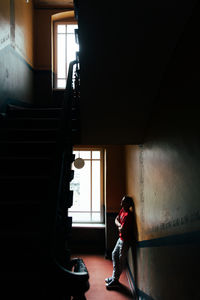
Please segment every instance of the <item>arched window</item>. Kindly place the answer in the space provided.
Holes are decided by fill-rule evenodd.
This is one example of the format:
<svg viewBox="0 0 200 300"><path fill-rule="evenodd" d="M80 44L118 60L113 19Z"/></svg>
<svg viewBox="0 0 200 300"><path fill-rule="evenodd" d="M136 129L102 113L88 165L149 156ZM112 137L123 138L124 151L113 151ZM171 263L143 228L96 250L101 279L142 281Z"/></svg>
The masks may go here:
<svg viewBox="0 0 200 300"><path fill-rule="evenodd" d="M76 59L76 54L79 50L79 46L76 41L75 34L75 29L79 29L76 21L74 18L74 12L65 12L67 13L62 13L54 15L53 18L53 75L54 73L53 87L57 89L64 89L66 86L67 77L69 64L72 61Z"/></svg>

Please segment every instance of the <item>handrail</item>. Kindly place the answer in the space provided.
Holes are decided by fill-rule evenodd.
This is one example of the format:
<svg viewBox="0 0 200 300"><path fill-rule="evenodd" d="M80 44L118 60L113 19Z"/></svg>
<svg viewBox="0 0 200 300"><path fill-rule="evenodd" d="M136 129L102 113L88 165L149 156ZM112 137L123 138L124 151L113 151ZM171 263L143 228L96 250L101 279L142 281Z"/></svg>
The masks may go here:
<svg viewBox="0 0 200 300"><path fill-rule="evenodd" d="M55 234L55 242L56 240L56 236L59 225L64 226L64 211L61 210L65 207L64 203L67 192L66 184L67 178L69 181L68 171L69 173L69 168L67 170L67 165L69 166L69 163L71 163L73 145L72 144L72 107L74 94L73 85L73 73L74 67L79 61L75 60L70 62L68 72L66 87L64 95L64 101L63 108L64 110L62 118L62 133L61 138L60 153L62 156L60 163L60 170L58 187L57 200L56 215Z"/></svg>
<svg viewBox="0 0 200 300"><path fill-rule="evenodd" d="M82 259L78 258L73 258L70 263L72 267L76 265L78 262L77 270L73 270L73 271L68 269L64 267L56 260L55 261L56 266L67 276L75 279L88 280L89 278L89 274L87 269Z"/></svg>
<svg viewBox="0 0 200 300"><path fill-rule="evenodd" d="M71 61L69 64L69 67L67 80L66 87L67 90L71 88L72 86L73 69L74 65L78 63L78 62L77 60L73 60L75 61Z"/></svg>
<svg viewBox="0 0 200 300"><path fill-rule="evenodd" d="M71 136L71 124L72 108L73 90L73 71L74 65L75 65L79 62L76 60L72 61L71 61L69 65L67 81L66 85L64 101L64 118L66 121L64 127L65 125L65 133L69 135L68 138Z"/></svg>

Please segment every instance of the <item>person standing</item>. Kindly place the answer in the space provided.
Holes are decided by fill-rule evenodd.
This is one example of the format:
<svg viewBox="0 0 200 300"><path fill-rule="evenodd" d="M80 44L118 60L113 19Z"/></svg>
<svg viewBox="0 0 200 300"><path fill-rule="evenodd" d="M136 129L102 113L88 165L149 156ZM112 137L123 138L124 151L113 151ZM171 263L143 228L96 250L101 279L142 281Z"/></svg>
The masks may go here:
<svg viewBox="0 0 200 300"><path fill-rule="evenodd" d="M135 217L133 213L134 203L132 198L128 196L124 196L121 201L121 209L119 213L115 219L115 223L118 229L119 235L119 237L112 253L113 271L112 276L105 279L107 289L115 288L119 286L119 279L125 265L128 250L131 244L135 241L136 241L136 236L134 236L135 229L134 226L135 226L134 217Z"/></svg>

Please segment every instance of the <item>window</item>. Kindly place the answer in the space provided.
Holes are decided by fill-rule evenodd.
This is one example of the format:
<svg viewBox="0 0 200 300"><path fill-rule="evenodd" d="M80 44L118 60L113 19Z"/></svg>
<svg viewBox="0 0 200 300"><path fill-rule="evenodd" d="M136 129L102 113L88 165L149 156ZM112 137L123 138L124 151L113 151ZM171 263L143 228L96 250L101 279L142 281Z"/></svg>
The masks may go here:
<svg viewBox="0 0 200 300"><path fill-rule="evenodd" d="M79 169L76 169L73 164L72 168L74 171L74 178L70 184L70 189L73 190L73 206L69 210L69 216L72 216L73 220L73 223L103 223L103 149L94 149L75 149L73 153L75 154L75 159L79 157L83 159L85 163L83 168Z"/></svg>
<svg viewBox="0 0 200 300"><path fill-rule="evenodd" d="M78 27L78 25L74 24L69 24L61 22L57 23L56 21L55 26L55 47L54 66L55 76L54 87L57 88L64 88L66 87L66 83L69 64L72 61L76 59L76 52L79 51L79 45L76 43L75 38L75 31Z"/></svg>

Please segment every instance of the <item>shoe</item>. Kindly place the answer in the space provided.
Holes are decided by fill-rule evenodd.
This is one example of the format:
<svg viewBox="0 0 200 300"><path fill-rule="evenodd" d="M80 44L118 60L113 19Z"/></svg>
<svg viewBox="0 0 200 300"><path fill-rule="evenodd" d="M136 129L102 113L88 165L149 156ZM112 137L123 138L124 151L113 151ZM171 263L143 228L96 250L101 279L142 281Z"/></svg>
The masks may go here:
<svg viewBox="0 0 200 300"><path fill-rule="evenodd" d="M118 288L119 286L119 281L115 279L113 279L108 283L106 284L106 288L109 289Z"/></svg>
<svg viewBox="0 0 200 300"><path fill-rule="evenodd" d="M108 283L112 281L113 279L113 277L109 277L105 279L105 282Z"/></svg>

